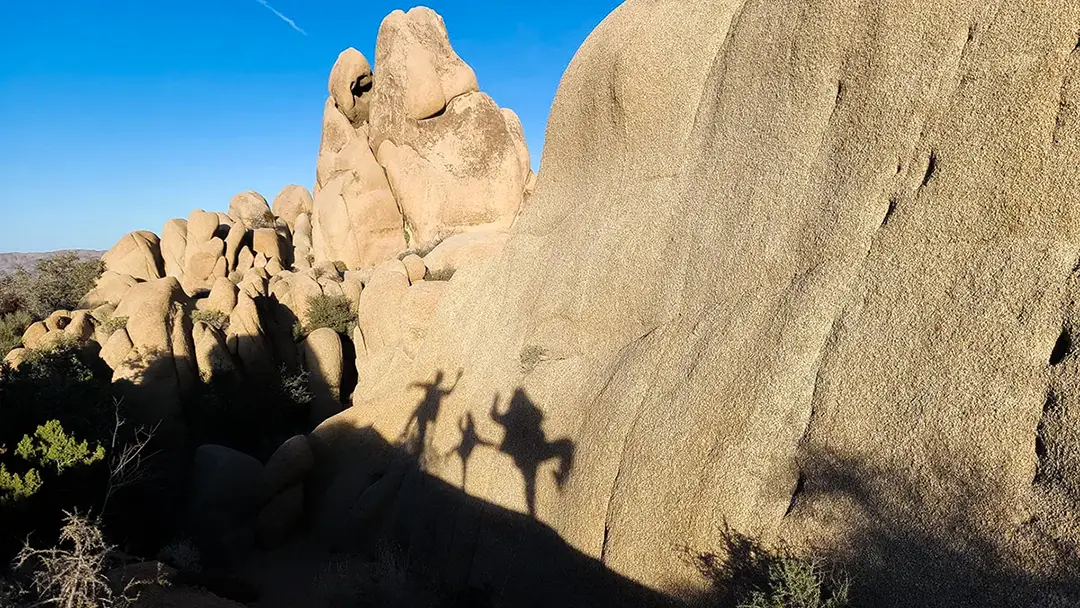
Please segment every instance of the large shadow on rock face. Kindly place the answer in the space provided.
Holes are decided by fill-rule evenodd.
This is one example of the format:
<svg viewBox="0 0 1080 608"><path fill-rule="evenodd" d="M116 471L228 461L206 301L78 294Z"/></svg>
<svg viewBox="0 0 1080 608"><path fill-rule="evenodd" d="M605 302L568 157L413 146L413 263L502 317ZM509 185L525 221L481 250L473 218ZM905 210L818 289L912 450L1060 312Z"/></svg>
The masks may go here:
<svg viewBox="0 0 1080 608"><path fill-rule="evenodd" d="M672 598L613 572L599 561L571 547L552 529L529 516L470 496L454 485L425 473L406 445L391 444L372 428L357 428L332 420L323 426L313 442L320 465L310 493L311 532L331 551L360 555L373 555L383 546L397 547L411 564L466 600L446 606L550 607L661 606L678 605ZM319 438L333 437L332 443L323 443Z"/></svg>
<svg viewBox="0 0 1080 608"><path fill-rule="evenodd" d="M573 467L574 445L569 439L561 439L549 442L542 427L544 414L522 389L517 389L510 401L509 407L505 413L499 411L498 396L493 402L489 414L490 418L504 428L504 439L497 448L511 458L523 477L526 503L530 515L536 517L536 479L540 465L550 460L558 460L559 468L553 475L558 488L562 489Z"/></svg>
<svg viewBox="0 0 1080 608"><path fill-rule="evenodd" d="M1009 526L981 521L982 505L989 504L1000 489L974 489L966 479L950 479L951 496L967 496L944 513L934 505L927 488L916 485L906 471L888 471L831 453L813 451L802 458L807 466L780 528L796 536L808 530L810 547L801 547L795 552L810 555L851 579L851 606L893 608L1080 607L1080 552L1040 530L1038 515L1010 532ZM699 599L701 606L732 606L733 590L751 590L768 579L762 552L745 537L725 531L725 540L709 551L686 553L713 587ZM813 533L818 524L833 532L822 535Z"/></svg>

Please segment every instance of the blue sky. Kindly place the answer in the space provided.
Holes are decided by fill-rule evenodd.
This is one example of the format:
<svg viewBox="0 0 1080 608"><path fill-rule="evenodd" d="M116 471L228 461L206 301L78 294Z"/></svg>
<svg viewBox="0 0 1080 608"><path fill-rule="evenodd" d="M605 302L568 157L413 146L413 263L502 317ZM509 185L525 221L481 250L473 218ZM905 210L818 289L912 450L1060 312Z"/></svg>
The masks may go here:
<svg viewBox="0 0 1080 608"><path fill-rule="evenodd" d="M225 210L233 193L254 188L269 199L288 183L312 184L328 73L339 51L353 45L372 60L378 25L389 11L413 5L361 0L266 0L307 34L301 34L257 0L201 0L174 2L151 0L61 0L52 2L0 2L0 18L5 30L0 40L0 252L82 248L107 249L125 233L141 228L159 232L166 219L185 216L194 208ZM482 90L522 117L535 168L538 164L548 111L564 69L589 32L620 3L616 0L578 0L545 8L532 3L481 0L433 1L426 3L444 16L456 52L476 70Z"/></svg>

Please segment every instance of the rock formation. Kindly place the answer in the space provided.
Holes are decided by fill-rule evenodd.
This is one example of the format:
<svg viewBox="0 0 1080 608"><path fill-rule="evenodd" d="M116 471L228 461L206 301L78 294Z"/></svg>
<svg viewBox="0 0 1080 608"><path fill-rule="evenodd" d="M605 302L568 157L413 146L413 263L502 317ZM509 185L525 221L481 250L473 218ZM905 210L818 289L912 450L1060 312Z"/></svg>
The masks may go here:
<svg viewBox="0 0 1080 608"><path fill-rule="evenodd" d="M11 364L65 336L102 342L101 356L122 380L151 397L144 414L183 433L176 409L187 384L223 373L269 378L302 366L314 397L312 434L288 440L265 466L211 445L197 455L202 505L227 491L243 492L203 523L213 531L241 522L244 542L279 547L303 520L326 545L348 551L383 534L412 543L456 581L498 585L499 605L588 605L586 586L544 584L545 540L506 541L507 520L544 524L578 553L650 588L691 599L708 584L688 556L722 548L724 530L827 555L851 571L861 601L880 606L1076 605L1080 511L1078 401L1080 210L1077 5L867 0L856 12L844 1L627 0L594 31L568 67L551 112L540 179L533 177L519 119L480 91L475 74L452 49L442 19L426 8L393 12L378 31L374 67L354 48L342 52L330 73L313 194L295 185L282 190L271 208L253 191L233 198L227 215L197 211L154 234L132 232L106 255L107 271L78 311L64 311L28 328ZM313 298L343 298L357 318L350 335L313 327ZM192 310L229 316L226 332L192 320ZM102 337L103 317L127 318L126 325ZM225 469L243 471L244 483L229 488ZM451 502L455 488L477 503Z"/></svg>

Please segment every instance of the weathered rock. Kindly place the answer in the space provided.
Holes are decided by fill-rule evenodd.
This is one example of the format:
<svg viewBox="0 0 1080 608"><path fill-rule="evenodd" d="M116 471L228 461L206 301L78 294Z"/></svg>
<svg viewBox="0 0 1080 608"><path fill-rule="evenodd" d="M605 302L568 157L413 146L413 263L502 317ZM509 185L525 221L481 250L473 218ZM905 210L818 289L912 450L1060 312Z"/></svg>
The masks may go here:
<svg viewBox="0 0 1080 608"><path fill-rule="evenodd" d="M426 248L455 233L479 229L507 229L514 222L522 202L527 172L523 170L514 133L495 103L484 93L472 93L454 98L443 116L420 123L413 139L384 139L377 149L377 160L383 167L412 237L409 243L411 247Z"/></svg>
<svg viewBox="0 0 1080 608"><path fill-rule="evenodd" d="M379 75L372 89L371 123L381 134L374 138L375 148L381 143L384 137L399 141L409 138L402 132L414 127L408 122L431 118L441 113L454 98L479 90L475 72L452 50L442 17L426 7L416 7L407 12L394 11L384 19L380 27L376 44L376 64L379 68Z"/></svg>
<svg viewBox="0 0 1080 608"><path fill-rule="evenodd" d="M427 270L424 260L415 254L411 254L402 259L402 262L405 267L408 278L411 284L418 281L423 280L426 274Z"/></svg>
<svg viewBox="0 0 1080 608"><path fill-rule="evenodd" d="M22 364L30 353L30 350L26 348L15 348L7 353L2 361L13 369L18 369Z"/></svg>
<svg viewBox="0 0 1080 608"><path fill-rule="evenodd" d="M426 281L421 281L411 286L405 293L400 304L400 328L402 332L402 347L405 354L409 357L415 359L420 356L423 342L427 336L428 332L436 317L436 312L448 286L446 282Z"/></svg>
<svg viewBox="0 0 1080 608"><path fill-rule="evenodd" d="M367 179L360 170L340 174L327 183L315 198L313 214L313 250L315 261L343 262L350 270L372 265L394 256L406 247L401 215L396 201L380 168L376 179ZM371 163L364 161L360 166L372 165L378 167L369 149L361 142Z"/></svg>
<svg viewBox="0 0 1080 608"><path fill-rule="evenodd" d="M71 313L67 324L64 330L65 334L72 339L79 342L85 342L89 340L94 336L95 326L88 310L79 310Z"/></svg>
<svg viewBox="0 0 1080 608"><path fill-rule="evenodd" d="M256 253L253 263L253 268L258 269L265 269L268 259L263 253Z"/></svg>
<svg viewBox="0 0 1080 608"><path fill-rule="evenodd" d="M264 197L255 191L246 191L233 197L230 202L228 216L236 222L240 223L249 229L263 227L268 224L272 225L274 220L273 215Z"/></svg>
<svg viewBox="0 0 1080 608"><path fill-rule="evenodd" d="M241 289L236 306L231 313L227 338L228 350L239 358L246 373L252 381L263 381L271 377L276 370L273 359L273 349L268 340L255 300Z"/></svg>
<svg viewBox="0 0 1080 608"><path fill-rule="evenodd" d="M200 376L203 382L209 383L235 372L235 367L231 355L226 345L225 336L217 329L201 321L193 323L193 340L195 356Z"/></svg>
<svg viewBox="0 0 1080 608"><path fill-rule="evenodd" d="M133 346L127 357L114 369L113 381L122 383L127 393L126 408L136 424L152 425L160 423L160 436L165 442L181 442L184 430L182 404L183 397L194 385L198 375L191 335L190 301L175 277L161 279L138 284L130 290L115 311L115 316L128 318L126 329Z"/></svg>
<svg viewBox="0 0 1080 608"><path fill-rule="evenodd" d="M276 259L281 260L285 259L283 251L284 244L283 240L277 232L271 228L260 228L253 231L252 249L256 254L256 260L260 254L265 260ZM259 267L258 261L254 266Z"/></svg>
<svg viewBox="0 0 1080 608"><path fill-rule="evenodd" d="M114 371L121 365L131 352L134 346L125 328L120 328L111 334L103 344L100 354L101 359Z"/></svg>
<svg viewBox="0 0 1080 608"><path fill-rule="evenodd" d="M245 246L246 247L242 247L238 255L238 259L235 271L241 274L254 267L255 256L249 248Z"/></svg>
<svg viewBox="0 0 1080 608"><path fill-rule="evenodd" d="M211 289L208 297L200 302L200 310L207 310L218 311L228 316L235 307L237 303L237 295L238 287L226 278L218 278Z"/></svg>
<svg viewBox="0 0 1080 608"><path fill-rule="evenodd" d="M304 325L309 324L310 300L314 297L322 295L322 289L316 280L307 275L297 274L287 275L287 276L275 284L274 289L272 293L276 300L289 310L295 316L295 320Z"/></svg>
<svg viewBox="0 0 1080 608"><path fill-rule="evenodd" d="M258 514L256 522L256 539L259 546L264 549L273 549L284 545L300 523L304 512L304 492L303 485L299 484L274 497Z"/></svg>
<svg viewBox="0 0 1080 608"><path fill-rule="evenodd" d="M49 332L56 331L62 331L71 323L71 313L68 311L58 310L50 314L44 321L45 325Z"/></svg>
<svg viewBox="0 0 1080 608"><path fill-rule="evenodd" d="M493 257L503 249L509 236L507 231L477 231L453 236L443 241L423 258L427 271L427 279L432 280L448 280L463 265L472 261L484 260Z"/></svg>
<svg viewBox="0 0 1080 608"><path fill-rule="evenodd" d="M294 229L293 240L294 247L293 258L293 265L298 269L304 270L312 267L313 263L313 255L312 228L310 220L310 215L307 213L302 213L297 218Z"/></svg>
<svg viewBox="0 0 1080 608"><path fill-rule="evenodd" d="M273 258L266 264L265 269L268 275L272 277L276 275L281 273L284 269L281 262L278 258Z"/></svg>
<svg viewBox="0 0 1080 608"><path fill-rule="evenodd" d="M333 329L321 328L310 333L301 345L302 363L309 374L309 386L314 397L311 407L311 423L315 425L336 414L342 410L341 389L344 362L341 338Z"/></svg>
<svg viewBox="0 0 1080 608"><path fill-rule="evenodd" d="M242 248L247 243L249 231L242 225L236 225L229 230L225 240L225 258L230 273L240 269L241 272L247 268L239 269L239 256Z"/></svg>
<svg viewBox="0 0 1080 608"><path fill-rule="evenodd" d="M129 275L106 271L98 279L94 287L80 302L80 308L91 309L108 304L116 305L120 302L131 288L140 282L137 279Z"/></svg>
<svg viewBox="0 0 1080 608"><path fill-rule="evenodd" d="M1004 5L991 18L966 4L942 6L927 20L928 2L871 0L855 12L848 2L704 2L628 0L597 28L571 63L551 111L540 182L502 254L458 273L448 287L416 361L391 365L355 407L316 429L312 444L327 445L368 428L390 440L400 436L439 371L467 370L460 384L438 384L439 414L427 434L437 455L459 445L466 413L474 419L476 435L501 447L472 452L466 481L457 461L427 471L483 500L533 515L570 544L624 576L656 588L698 590L706 583L677 547L711 552L727 529L818 551L858 568L854 594L869 606L1072 605L1079 599L1070 582L1075 565L1056 548L1077 546L1077 463L1076 250L1080 189L1074 168L1080 133L1074 84L1080 66L1071 52L1080 4ZM516 579L521 563L550 563L519 544L504 548L470 538L444 556L469 555L471 579L509 581L499 598L508 604L590 605L579 598L544 598L548 587ZM404 537L450 537L467 516L417 521L437 495L416 482L393 497L393 527ZM515 464L514 410L552 456L531 477ZM473 529L489 531L501 514L487 503Z"/></svg>
<svg viewBox="0 0 1080 608"><path fill-rule="evenodd" d="M160 244L160 248L163 260L165 276L182 278L186 263L187 233L188 222L184 219L171 219L166 222L163 229Z"/></svg>
<svg viewBox="0 0 1080 608"><path fill-rule="evenodd" d="M297 185L288 185L274 198L272 209L274 215L285 222L291 230L295 230L299 216L303 214L310 214L313 207L313 199L311 194L305 187Z"/></svg>
<svg viewBox="0 0 1080 608"><path fill-rule="evenodd" d="M193 210L189 215L187 222L186 244L184 262L185 271L190 262L191 258L204 249L204 245L214 237L220 225L220 218L216 213L199 210Z"/></svg>
<svg viewBox="0 0 1080 608"><path fill-rule="evenodd" d="M41 341L49 331L44 322L34 322L23 333L21 341L24 347L31 349L39 349L41 345Z"/></svg>
<svg viewBox="0 0 1080 608"><path fill-rule="evenodd" d="M192 483L188 506L189 525L200 545L214 548L225 553L242 550L254 542L254 530L250 523L259 508L259 483L262 472L262 464L253 457L220 445L203 445L196 450L192 466Z"/></svg>
<svg viewBox="0 0 1080 608"><path fill-rule="evenodd" d="M304 481L314 466L314 456L306 436L302 435L297 435L285 441L274 453L263 468L263 473L261 494L267 500L283 491Z"/></svg>
<svg viewBox="0 0 1080 608"><path fill-rule="evenodd" d="M106 271L124 275L129 275L141 281L148 281L164 277L164 265L160 248L160 241L156 235L148 231L137 231L128 234L119 240L102 258Z"/></svg>
<svg viewBox="0 0 1080 608"><path fill-rule="evenodd" d="M328 183L338 165L337 157L349 142L357 138L357 132L337 107L332 97L328 97L325 105L322 129L322 136L316 168L316 183L313 194L316 198L323 186ZM360 130L366 134L366 126Z"/></svg>
<svg viewBox="0 0 1080 608"><path fill-rule="evenodd" d="M328 86L330 95L338 109L355 126L367 121L373 75L369 62L359 51L351 47L339 54L331 71Z"/></svg>
<svg viewBox="0 0 1080 608"><path fill-rule="evenodd" d="M268 296L267 283L253 268L241 281L239 287L239 291L252 299Z"/></svg>
<svg viewBox="0 0 1080 608"><path fill-rule="evenodd" d="M360 297L358 326L363 336L363 344L369 353L388 349L400 343L401 334L400 321L400 304L409 287L408 272L399 260L391 260L376 267L370 281L366 284Z"/></svg>
<svg viewBox="0 0 1080 608"><path fill-rule="evenodd" d="M214 237L199 245L197 250L190 256L184 273L183 284L186 293L192 296L208 293L218 278L227 277L227 263L223 256L225 249L225 242L220 237ZM189 251L194 243L189 240Z"/></svg>

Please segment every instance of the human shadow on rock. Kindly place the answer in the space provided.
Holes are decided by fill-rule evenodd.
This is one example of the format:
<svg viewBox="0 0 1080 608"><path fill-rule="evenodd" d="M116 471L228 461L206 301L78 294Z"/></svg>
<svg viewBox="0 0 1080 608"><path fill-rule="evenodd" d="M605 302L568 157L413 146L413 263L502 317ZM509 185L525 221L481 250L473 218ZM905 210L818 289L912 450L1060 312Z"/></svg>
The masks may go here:
<svg viewBox="0 0 1080 608"><path fill-rule="evenodd" d="M462 370L458 371L455 381L448 387L443 386L444 374L441 370L436 373L433 381L426 383L411 383L410 388L423 390L424 395L411 415L401 435L408 452L418 459L421 463L425 463L427 451L430 449L428 435L430 428L435 424L444 399L454 391L463 374Z"/></svg>
<svg viewBox="0 0 1080 608"><path fill-rule="evenodd" d="M497 447L499 451L511 457L523 478L526 503L530 516L536 517L536 488L538 469L544 463L550 460L558 460L558 470L552 474L558 488L563 489L573 466L575 447L572 441L565 438L549 442L542 427L544 413L527 395L524 390L519 388L514 393L506 412L499 412L499 397L493 401L489 414L490 418L504 428L504 438Z"/></svg>

